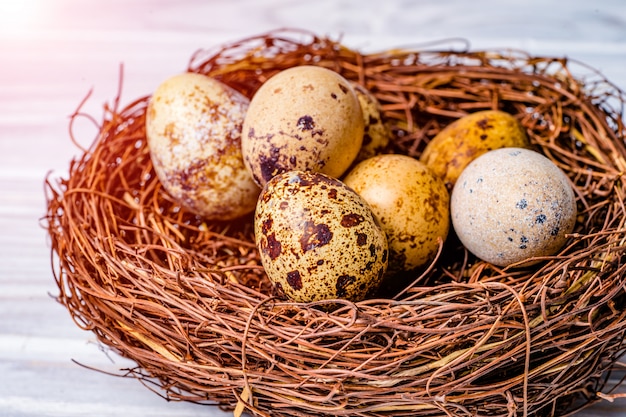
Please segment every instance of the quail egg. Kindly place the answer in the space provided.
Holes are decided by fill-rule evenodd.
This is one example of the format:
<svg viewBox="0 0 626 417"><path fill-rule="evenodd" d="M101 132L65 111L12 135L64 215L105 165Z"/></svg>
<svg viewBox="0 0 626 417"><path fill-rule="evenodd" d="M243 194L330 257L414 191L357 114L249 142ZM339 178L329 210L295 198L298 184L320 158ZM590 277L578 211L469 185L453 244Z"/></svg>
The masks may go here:
<svg viewBox="0 0 626 417"><path fill-rule="evenodd" d="M501 266L516 264L520 266L531 265L539 260L530 258L552 255L562 248L575 226L577 211L575 194L567 176L556 164L540 153L525 148L503 148L485 153L469 164L459 177L451 196L451 215L453 228L464 246L480 259Z"/></svg>
<svg viewBox="0 0 626 417"><path fill-rule="evenodd" d="M265 271L279 293L296 302L308 302L332 299L362 300L377 290L385 274L388 262L388 248L385 234L375 218L368 204L356 193L339 180L324 174L310 171L289 171L272 177L264 187L260 195L254 218L255 239Z"/></svg>
<svg viewBox="0 0 626 417"><path fill-rule="evenodd" d="M379 220L387 236L390 254L388 271L392 273L411 270L425 265L434 259L439 247L439 239L446 241L450 225L449 202L449 193L442 180L422 163L416 159L406 155L394 154L385 154L375 156L359 163L344 178L345 184L354 189L371 207L374 214Z"/></svg>
<svg viewBox="0 0 626 417"><path fill-rule="evenodd" d="M159 85L149 100L146 116L146 133L148 146L155 171L164 188L173 198L190 211L211 220L231 220L253 211L260 191L244 164L241 149L241 129L249 101L246 97L219 81L201 74L184 73L170 77Z"/></svg>
<svg viewBox="0 0 626 417"><path fill-rule="evenodd" d="M303 65L281 71L266 81L253 96L243 124L242 150L245 163L257 183L262 186L274 176L287 171L296 170L322 172L338 179L349 167L356 157L362 145L364 130L363 118L358 98L351 84L337 72L321 67Z"/></svg>
<svg viewBox="0 0 626 417"><path fill-rule="evenodd" d="M434 173L443 179L447 186L451 190L463 169L475 158L488 151L505 147L529 147L529 140L523 127L518 120L509 113L499 110L485 110L469 114L454 121L439 132L426 146L419 160L427 165Z"/></svg>

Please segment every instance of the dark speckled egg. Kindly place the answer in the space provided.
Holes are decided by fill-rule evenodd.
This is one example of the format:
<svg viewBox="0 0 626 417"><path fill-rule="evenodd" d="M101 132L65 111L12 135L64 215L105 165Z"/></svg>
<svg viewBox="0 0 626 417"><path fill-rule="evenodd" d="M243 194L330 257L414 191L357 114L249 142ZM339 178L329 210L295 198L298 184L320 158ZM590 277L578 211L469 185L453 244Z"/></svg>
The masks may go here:
<svg viewBox="0 0 626 417"><path fill-rule="evenodd" d="M257 204L254 222L256 244L259 250L262 263L269 278L275 285L277 292L296 302L308 302L333 299L362 300L377 290L385 274L388 262L388 249L386 236L372 213L370 206L356 193L339 180L324 174L304 171L290 171L275 176L264 186Z"/></svg>
<svg viewBox="0 0 626 417"><path fill-rule="evenodd" d="M359 152L363 141L364 131L363 115L358 98L350 82L338 73L329 69L308 65L302 65L283 70L266 81L253 96L243 124L242 137L242 151L245 163L256 182L262 186L275 175L292 170L321 172L338 179L349 168Z"/></svg>

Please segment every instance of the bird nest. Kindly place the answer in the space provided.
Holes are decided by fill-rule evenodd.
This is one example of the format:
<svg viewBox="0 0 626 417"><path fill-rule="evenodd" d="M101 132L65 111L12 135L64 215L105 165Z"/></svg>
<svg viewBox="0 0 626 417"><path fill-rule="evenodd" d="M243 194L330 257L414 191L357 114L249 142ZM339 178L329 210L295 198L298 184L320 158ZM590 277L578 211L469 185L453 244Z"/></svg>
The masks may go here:
<svg viewBox="0 0 626 417"><path fill-rule="evenodd" d="M228 222L209 222L186 211L165 192L154 173L144 133L148 95L125 106L106 106L95 142L70 164L68 178L46 179L47 217L59 303L63 303L78 326L95 334L101 343L137 364L121 373L136 378L167 399L212 404L240 415L245 412L261 416L552 416L569 414L597 401L616 399L609 376L626 350L626 255L625 160L623 92L591 68L563 58L535 57L519 51L468 51L426 46L364 54L343 46L340 42L300 30L279 30L199 52L192 57L187 70L210 75L250 97L265 80L282 69L304 64L325 66L366 87L381 103L384 116L393 133L390 152L418 157L430 139L452 121L475 110L502 109L514 115L525 128L533 146L564 171L574 187L579 214L575 228L560 252L526 268L502 268L476 259L452 236L442 245L435 261L385 293L363 301L289 302L273 294L254 243L252 216ZM90 117L77 111L72 118Z"/></svg>

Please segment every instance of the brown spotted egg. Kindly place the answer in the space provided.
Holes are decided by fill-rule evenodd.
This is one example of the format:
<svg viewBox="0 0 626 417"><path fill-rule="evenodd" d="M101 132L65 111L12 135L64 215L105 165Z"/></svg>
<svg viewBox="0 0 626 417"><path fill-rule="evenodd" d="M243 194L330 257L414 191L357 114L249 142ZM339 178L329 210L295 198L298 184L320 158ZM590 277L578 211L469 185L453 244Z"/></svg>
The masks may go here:
<svg viewBox="0 0 626 417"><path fill-rule="evenodd" d="M231 220L253 211L260 191L245 167L241 151L241 129L249 101L246 97L217 80L201 74L183 73L169 78L159 85L150 99L146 115L146 129L147 141L155 171L165 190L178 202L192 212L208 219L219 220Z"/></svg>
<svg viewBox="0 0 626 417"><path fill-rule="evenodd" d="M362 145L364 130L363 117L358 99L351 83L338 73L329 69L304 64L281 71L266 81L253 96L243 124L242 149L245 163L257 183L262 186L275 175L292 170L321 172L338 178L347 170L356 157Z"/></svg>
<svg viewBox="0 0 626 417"><path fill-rule="evenodd" d="M377 222L369 206L361 197L339 180L321 173L298 171L290 171L273 177L264 187L259 198L254 219L255 239L265 271L279 293L296 302L308 302L332 299L362 300L377 290L386 271L388 252L386 236Z"/></svg>
<svg viewBox="0 0 626 417"><path fill-rule="evenodd" d="M562 247L575 226L577 212L575 195L569 180L562 170L544 155L526 148L503 148L484 153L468 165L458 178L451 195L451 215L453 227L464 246L477 257L499 266L507 266L512 264L531 265L539 260L529 258L553 255Z"/></svg>

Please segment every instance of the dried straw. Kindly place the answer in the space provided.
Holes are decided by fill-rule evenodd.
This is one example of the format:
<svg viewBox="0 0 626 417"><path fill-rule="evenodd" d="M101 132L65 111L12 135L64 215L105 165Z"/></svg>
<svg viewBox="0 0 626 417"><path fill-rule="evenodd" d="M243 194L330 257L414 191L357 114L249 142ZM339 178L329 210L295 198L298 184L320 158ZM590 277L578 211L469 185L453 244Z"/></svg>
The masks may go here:
<svg viewBox="0 0 626 417"><path fill-rule="evenodd" d="M387 295L357 303L341 301L335 311L319 307L325 303L295 304L273 297L253 243L251 217L232 222L206 222L182 209L164 192L153 171L145 139L146 96L122 108L106 106L96 142L70 165L68 179L46 180L47 226L51 238L53 267L59 290L58 301L66 306L78 326L96 334L101 343L138 364L125 372L168 399L216 404L225 409L262 416L565 416L593 402L616 399L606 381L626 349L625 207L623 174L626 169L623 115L624 94L595 71L562 58L534 57L518 51L462 51L416 48L361 54L329 39L298 30L279 30L195 54L188 70L214 76L250 97L271 74L300 63L329 67L369 88L382 103L384 114L394 131L393 151L418 157L425 144L446 124L471 111L500 108L514 114L526 128L534 147L561 167L575 187L580 216L566 248L531 268L499 268L472 258L453 237L446 242L437 260L426 270L396 285ZM585 75L573 75L573 68L585 70ZM87 117L78 110L73 119Z"/></svg>

